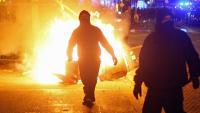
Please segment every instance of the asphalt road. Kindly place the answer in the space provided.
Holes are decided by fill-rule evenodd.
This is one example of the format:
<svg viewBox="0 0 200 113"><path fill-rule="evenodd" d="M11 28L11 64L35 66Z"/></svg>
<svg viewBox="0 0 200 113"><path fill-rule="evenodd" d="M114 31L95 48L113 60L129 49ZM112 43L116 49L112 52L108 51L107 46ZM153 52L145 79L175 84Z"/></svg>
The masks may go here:
<svg viewBox="0 0 200 113"><path fill-rule="evenodd" d="M131 80L134 74L134 71L129 72L127 76L117 80L109 81L98 82L96 89L96 102L93 108L90 109L82 105L83 92L82 89L83 85L81 84L70 85L64 84L54 84L50 85L40 84L34 82L29 78L23 77L19 74L11 72L1 72L0 81L0 113L141 113L142 106L144 101L144 98L146 94L146 87L143 85L142 87L143 93L142 97L138 100L135 99L132 94L132 91L134 83ZM184 89L184 93L185 101L184 99L185 110L189 113L200 113L200 89L196 90L193 90L191 84L188 84Z"/></svg>
<svg viewBox="0 0 200 113"><path fill-rule="evenodd" d="M16 75L13 77L10 72L1 72L0 94L0 113L91 113L132 113L136 113L140 111L142 103L142 101L137 101L133 98L132 94L133 84L129 79L125 78L117 79L119 80L99 82L96 89L96 101L95 105L91 110L81 104L83 95L82 84L71 85L63 84L44 85L32 82L30 78L21 77L15 73ZM28 80L30 82L24 82Z"/></svg>

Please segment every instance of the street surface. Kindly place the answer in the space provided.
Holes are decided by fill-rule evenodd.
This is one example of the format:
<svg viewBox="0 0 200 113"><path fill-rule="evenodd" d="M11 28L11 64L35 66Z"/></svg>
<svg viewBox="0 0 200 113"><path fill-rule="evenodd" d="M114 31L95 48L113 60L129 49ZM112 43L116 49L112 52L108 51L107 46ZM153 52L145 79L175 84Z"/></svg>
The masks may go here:
<svg viewBox="0 0 200 113"><path fill-rule="evenodd" d="M81 83L73 85L63 84L55 84L51 85L39 84L32 81L29 77L25 77L21 75L21 73L14 72L6 70L0 70L0 113L141 113L142 106L144 101L144 99L146 92L146 88L143 84L143 93L142 97L138 100L135 99L132 94L134 83L132 80L136 69L134 69L128 73L127 76L117 80L109 81L98 82L96 89L96 102L93 108L89 109L82 105L83 92L82 89L83 85ZM184 103L186 113L200 113L200 88L196 90L192 89L191 83L184 87L184 94L185 98ZM146 34L134 34L130 34L129 41L133 46L141 46L142 43ZM200 33L192 33L190 36L197 50L200 54ZM134 49L137 57L140 49L139 48Z"/></svg>
<svg viewBox="0 0 200 113"><path fill-rule="evenodd" d="M85 108L87 107L82 106L82 96L83 98L82 84L74 85L59 84L55 85L40 85L32 82L28 78L20 77L20 75L15 75L15 77L10 77L7 72L2 72L1 77L2 81L0 87L0 113L82 113L82 112L86 113L90 112L99 113L130 113L141 110L141 101L137 101L133 98L132 93L133 86L131 81L127 79L123 78L115 81L107 81L98 83L96 90L96 101L95 106L91 109ZM29 81L31 82L24 82L25 81Z"/></svg>

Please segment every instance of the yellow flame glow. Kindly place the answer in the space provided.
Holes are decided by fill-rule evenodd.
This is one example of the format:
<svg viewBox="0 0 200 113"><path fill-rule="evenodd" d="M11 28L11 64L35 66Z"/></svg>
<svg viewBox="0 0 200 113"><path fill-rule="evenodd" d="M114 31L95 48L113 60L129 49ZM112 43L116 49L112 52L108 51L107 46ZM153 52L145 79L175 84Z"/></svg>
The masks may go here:
<svg viewBox="0 0 200 113"><path fill-rule="evenodd" d="M65 68L67 58L66 54L66 50L69 38L72 32L79 24L78 20L63 20L56 18L52 23L49 28L48 35L45 39L38 43L37 42L37 47L34 48L35 54L33 59L32 57L33 63L33 68L31 72L35 80L41 83L56 83L60 81L57 77L54 76L55 72L60 74L65 75L66 67ZM100 19L94 19L93 18L92 23L100 28L103 32L114 49L115 51L116 56L119 58L121 54L123 54L122 44L118 41L115 39L117 39L114 34L114 29L112 25L103 23ZM102 60L101 67L112 66L113 64L111 56L104 50L106 49L102 49L101 62ZM78 60L77 54L76 49L76 47L73 53L73 60ZM101 74L101 70L100 68L100 72Z"/></svg>

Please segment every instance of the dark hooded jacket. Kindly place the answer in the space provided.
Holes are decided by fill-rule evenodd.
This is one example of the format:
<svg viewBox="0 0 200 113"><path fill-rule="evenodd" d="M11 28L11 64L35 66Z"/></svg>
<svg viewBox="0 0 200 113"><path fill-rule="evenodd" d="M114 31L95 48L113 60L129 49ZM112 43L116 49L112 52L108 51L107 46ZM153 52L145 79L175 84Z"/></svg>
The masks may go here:
<svg viewBox="0 0 200 113"><path fill-rule="evenodd" d="M83 10L80 14L79 18L80 20L80 24L73 32L70 38L68 45L67 53L70 58L72 55L72 51L74 46L77 45L78 51L78 55L80 59L86 59L90 60L95 59L99 59L99 58L101 54L100 43L113 57L114 55L114 51L113 49L106 39L101 30L97 27L90 24L90 20L89 15L90 16L88 12L84 11ZM87 18L87 16L82 18L81 17L82 14L85 14L89 16Z"/></svg>
<svg viewBox="0 0 200 113"><path fill-rule="evenodd" d="M193 46L193 45L190 39L186 33L180 30L174 28L172 22L168 22L157 28L155 32L150 33L145 40L139 56L139 67L137 71L136 70L136 75L134 79L136 83L137 84L141 84L143 81L147 87L155 89L169 89L177 87L181 87L188 83L189 77L187 71L187 66L188 64L190 77L199 76L200 74L200 62L199 57Z"/></svg>

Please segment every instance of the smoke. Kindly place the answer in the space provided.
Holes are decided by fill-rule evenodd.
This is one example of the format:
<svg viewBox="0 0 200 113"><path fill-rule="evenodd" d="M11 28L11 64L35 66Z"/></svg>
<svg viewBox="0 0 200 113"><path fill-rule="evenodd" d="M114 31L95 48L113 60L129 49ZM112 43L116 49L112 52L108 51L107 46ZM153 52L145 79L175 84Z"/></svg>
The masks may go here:
<svg viewBox="0 0 200 113"><path fill-rule="evenodd" d="M0 14L0 26L1 24L0 31L0 55L11 54L13 54L30 53L39 41L44 40L44 37L42 37L47 28L47 24L57 16L55 15L60 15L58 5L55 5L55 2L47 5L41 4L36 4L29 2L28 3L20 2L21 3L16 3L4 4L0 6L1 13ZM9 19L10 16L12 16L12 19Z"/></svg>
<svg viewBox="0 0 200 113"><path fill-rule="evenodd" d="M128 13L125 13L121 15L121 21L117 18L115 10L107 8L101 7L93 7L91 2L85 3L80 3L68 0L66 3L59 0L56 2L48 2L50 3L46 5L44 4L34 4L30 2L31 3L22 4L24 3L18 4L11 4L8 9L13 9L10 12L14 18L14 21L1 21L0 19L0 26L1 24L0 31L0 55L10 54L15 53L13 54L18 54L23 56L25 54L33 54L34 50L33 49L46 40L49 27L49 23L53 21L56 17L59 17L65 19L72 17L78 21L78 15L81 10L85 9L94 14L93 17L101 19L104 22L112 25L115 27L116 35L123 40L125 40L123 38L128 34L130 22ZM4 18L7 19L6 15ZM1 17L2 19L2 15L0 15ZM97 13L94 12L99 12Z"/></svg>
<svg viewBox="0 0 200 113"><path fill-rule="evenodd" d="M1 41L0 42L0 55L13 54L18 54L20 53L30 45L29 41L32 42L29 40L33 39L31 35L31 31L28 29L25 28L27 27L21 27L23 26L18 27L17 25L1 25L0 33L0 37Z"/></svg>
<svg viewBox="0 0 200 113"><path fill-rule="evenodd" d="M34 38L33 39L32 24L32 15L30 14L31 10L31 5L21 5L9 4L5 4L0 6L1 7L1 11L0 18L1 16L0 25L1 23L0 32L0 55L13 54L19 54L23 51L25 51L29 48L30 48L31 43ZM30 8L27 8L28 7Z"/></svg>
<svg viewBox="0 0 200 113"><path fill-rule="evenodd" d="M107 23L109 23L114 26L115 30L115 34L119 37L117 38L120 38L120 40L124 40L124 38L128 35L129 31L130 23L130 12L128 12L128 11L119 15L117 15L117 11L116 13L113 9L102 9L99 11L101 14L101 19Z"/></svg>

